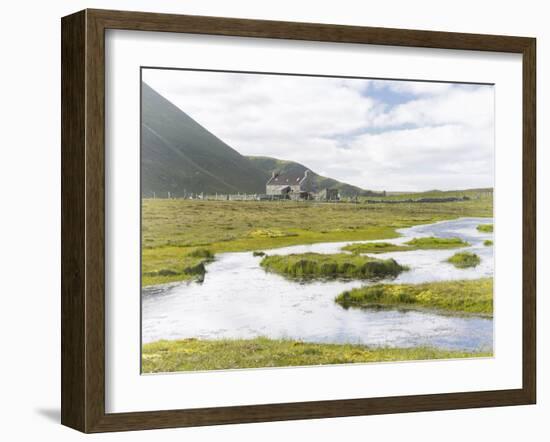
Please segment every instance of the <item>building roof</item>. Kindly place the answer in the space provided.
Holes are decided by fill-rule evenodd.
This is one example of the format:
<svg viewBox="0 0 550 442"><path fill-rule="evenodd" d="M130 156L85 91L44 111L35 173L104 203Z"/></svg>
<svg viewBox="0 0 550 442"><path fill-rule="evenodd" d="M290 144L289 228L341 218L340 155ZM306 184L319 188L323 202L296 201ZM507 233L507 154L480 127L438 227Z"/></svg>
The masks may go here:
<svg viewBox="0 0 550 442"><path fill-rule="evenodd" d="M265 185L296 185L300 184L306 178L309 171L307 170L301 173L297 171L293 171L280 173L278 172L274 172L271 177Z"/></svg>

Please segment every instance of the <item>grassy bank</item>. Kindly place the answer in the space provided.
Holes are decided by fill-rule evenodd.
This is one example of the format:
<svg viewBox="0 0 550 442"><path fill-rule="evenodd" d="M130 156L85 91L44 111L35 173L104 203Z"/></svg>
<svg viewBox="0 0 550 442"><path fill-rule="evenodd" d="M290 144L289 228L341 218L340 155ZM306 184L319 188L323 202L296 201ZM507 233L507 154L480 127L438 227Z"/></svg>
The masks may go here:
<svg viewBox="0 0 550 442"><path fill-rule="evenodd" d="M160 341L144 345L142 356L142 371L146 373L200 370L210 370L317 365L419 360L479 357L489 357L492 353L448 351L422 347L412 348L371 348L360 345L338 344L316 344L285 340L271 340L264 337L246 340L205 340L187 339L175 341Z"/></svg>
<svg viewBox="0 0 550 442"><path fill-rule="evenodd" d="M470 244L458 238L446 238L425 237L421 238L414 238L411 240L402 244L394 244L386 242L379 242L355 244L350 244L342 247L342 250L349 251L353 253L381 253L401 251L409 251L423 249L449 249L469 246Z"/></svg>
<svg viewBox="0 0 550 442"><path fill-rule="evenodd" d="M453 265L458 268L465 268L476 267L481 261L478 255L470 252L459 252L450 257L447 261Z"/></svg>
<svg viewBox="0 0 550 442"><path fill-rule="evenodd" d="M310 244L319 242L388 239L398 237L396 229L467 216L492 217L492 194L488 192L467 191L461 193L469 196L471 200L449 203L395 204L333 203L283 201L262 202L212 201L153 199L142 199L142 260L143 284L148 285L194 278L180 271L186 266L199 264L200 259L187 256L196 248L206 248L213 253L262 250L300 244ZM159 272L156 277L145 276L163 270L174 271L176 274L163 276Z"/></svg>
<svg viewBox="0 0 550 442"><path fill-rule="evenodd" d="M477 230L481 232L488 233L492 233L494 229L493 228L493 224L481 224L477 226Z"/></svg>
<svg viewBox="0 0 550 442"><path fill-rule="evenodd" d="M206 272L206 264L214 260L214 255L210 250L202 248L194 248L182 253L177 257L161 260L160 264L151 259L142 261L142 282L144 286L177 281L194 279L199 280L203 279Z"/></svg>
<svg viewBox="0 0 550 442"><path fill-rule="evenodd" d="M266 270L294 278L347 278L368 279L395 276L407 269L392 259L383 260L365 256L345 254L329 254L306 253L302 254L278 255L267 256L263 258L260 264Z"/></svg>
<svg viewBox="0 0 550 442"><path fill-rule="evenodd" d="M493 316L493 278L483 278L475 280L448 281L419 284L380 284L351 290L342 293L334 300L345 308L354 307L364 308L379 307L399 307L432 309L455 313L469 313Z"/></svg>

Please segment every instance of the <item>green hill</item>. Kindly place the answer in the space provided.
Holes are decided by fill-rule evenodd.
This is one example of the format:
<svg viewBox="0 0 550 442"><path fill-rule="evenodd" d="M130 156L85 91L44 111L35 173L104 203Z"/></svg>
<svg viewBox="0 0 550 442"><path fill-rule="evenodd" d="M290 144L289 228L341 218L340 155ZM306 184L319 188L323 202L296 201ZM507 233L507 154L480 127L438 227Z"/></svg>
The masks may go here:
<svg viewBox="0 0 550 442"><path fill-rule="evenodd" d="M222 141L142 81L142 112L141 167L142 197L150 197L154 193L160 197L166 197L168 191L173 196L183 196L184 192L203 193L265 193L265 174L256 167L252 162Z"/></svg>
<svg viewBox="0 0 550 442"><path fill-rule="evenodd" d="M167 197L169 191L172 197L181 197L189 193L222 194L247 193L266 193L265 185L274 170L282 173L295 171L302 175L307 168L303 164L266 157L247 157L242 155L205 128L142 81L141 162L141 197ZM338 188L341 196L373 195L373 193L317 174L312 171L308 180L311 188L306 190L317 191L326 188Z"/></svg>
<svg viewBox="0 0 550 442"><path fill-rule="evenodd" d="M327 188L335 188L339 190L340 196L347 197L358 195L361 196L380 196L380 193L367 190L319 175L309 169L310 171L306 190L315 192ZM300 163L261 156L248 156L247 158L260 169L263 171L265 180L269 179L274 171L286 174L295 175L303 175L308 168Z"/></svg>

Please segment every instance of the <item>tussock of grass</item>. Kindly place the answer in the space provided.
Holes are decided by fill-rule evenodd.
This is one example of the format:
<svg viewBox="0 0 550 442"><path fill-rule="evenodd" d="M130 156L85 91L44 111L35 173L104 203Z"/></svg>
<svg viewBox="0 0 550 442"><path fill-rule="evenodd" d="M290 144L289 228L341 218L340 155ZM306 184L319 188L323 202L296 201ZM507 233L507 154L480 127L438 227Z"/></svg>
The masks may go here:
<svg viewBox="0 0 550 442"><path fill-rule="evenodd" d="M303 253L305 254L275 255L264 257L260 264L264 269L293 278L345 278L368 279L396 276L407 269L392 259L383 260L359 255L336 254Z"/></svg>
<svg viewBox="0 0 550 442"><path fill-rule="evenodd" d="M492 233L494 229L493 228L493 224L481 224L477 226L477 230L481 232L488 233Z"/></svg>
<svg viewBox="0 0 550 442"><path fill-rule="evenodd" d="M453 351L439 350L427 347L405 348L383 348L346 344L319 344L285 340L273 340L263 337L246 340L204 340L188 339L173 341L161 341L143 345L142 368L143 373L231 369L339 364L418 360L481 357L491 357L492 353Z"/></svg>
<svg viewBox="0 0 550 442"><path fill-rule="evenodd" d="M464 241L460 238L456 237L448 238L426 237L422 237L420 238L414 238L404 244L406 244L416 249L448 249L452 248L465 247L470 245L468 242Z"/></svg>
<svg viewBox="0 0 550 442"><path fill-rule="evenodd" d="M481 261L478 255L470 252L459 252L450 257L447 261L453 265L458 268L463 268L476 267Z"/></svg>
<svg viewBox="0 0 550 442"><path fill-rule="evenodd" d="M265 252L261 251L253 251L253 256L258 257L262 257L266 255Z"/></svg>
<svg viewBox="0 0 550 442"><path fill-rule="evenodd" d="M370 243L349 244L341 248L342 250L347 251L358 254L365 253L382 253L400 251L404 251L413 250L412 248L407 246L394 244L386 242L374 242Z"/></svg>
<svg viewBox="0 0 550 442"><path fill-rule="evenodd" d="M422 238L415 238L403 244L394 244L386 242L378 242L354 244L350 244L342 247L342 250L349 251L355 253L381 253L401 251L409 251L423 249L449 249L469 246L469 243L466 242L459 238L447 238L426 237Z"/></svg>
<svg viewBox="0 0 550 442"><path fill-rule="evenodd" d="M492 246L494 244L492 240L486 240L483 242L484 246Z"/></svg>
<svg viewBox="0 0 550 442"><path fill-rule="evenodd" d="M493 278L483 278L475 280L448 281L419 284L380 284L359 288L343 292L334 300L345 308L354 307L379 307L383 306L396 307L415 307L440 310L456 313L469 313L487 315L493 315Z"/></svg>

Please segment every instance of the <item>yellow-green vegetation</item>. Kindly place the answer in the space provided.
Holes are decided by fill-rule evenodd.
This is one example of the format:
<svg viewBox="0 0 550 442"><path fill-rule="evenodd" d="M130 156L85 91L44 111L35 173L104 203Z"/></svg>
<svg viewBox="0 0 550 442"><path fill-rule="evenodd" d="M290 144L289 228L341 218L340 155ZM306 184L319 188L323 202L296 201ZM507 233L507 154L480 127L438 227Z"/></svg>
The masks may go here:
<svg viewBox="0 0 550 442"><path fill-rule="evenodd" d="M494 244L492 240L486 240L483 242L484 246L492 246Z"/></svg>
<svg viewBox="0 0 550 442"><path fill-rule="evenodd" d="M353 253L381 253L403 251L409 251L423 249L449 249L469 246L470 244L459 238L446 238L424 237L422 238L415 238L403 244L394 244L386 242L377 242L354 244L350 244L342 247L342 250L349 251Z"/></svg>
<svg viewBox="0 0 550 442"><path fill-rule="evenodd" d="M370 279L395 276L407 269L392 259L383 260L366 256L345 254L346 253L334 254L302 253L304 254L277 255L267 256L263 258L260 264L265 269L292 278L343 278Z"/></svg>
<svg viewBox="0 0 550 442"><path fill-rule="evenodd" d="M395 244L387 242L373 242L371 243L363 243L349 244L341 248L341 250L347 251L351 252L355 254L368 253L381 253L401 251L408 251L413 249L407 246L400 244Z"/></svg>
<svg viewBox="0 0 550 442"><path fill-rule="evenodd" d="M488 233L492 233L493 231L493 224L481 224L477 226L477 230L481 232Z"/></svg>
<svg viewBox="0 0 550 442"><path fill-rule="evenodd" d="M142 260L143 284L148 285L193 278L180 270L186 266L198 264L198 258L187 257L188 253L197 248L207 248L213 253L264 250L292 245L334 241L363 241L394 238L398 236L396 229L467 216L478 217L492 217L492 191L466 191L459 193L469 196L470 200L446 203L388 204L299 202L293 201L209 201L174 199L142 199ZM175 271L175 275L149 277L145 274L162 270ZM425 194L414 194L420 198Z"/></svg>
<svg viewBox="0 0 550 442"><path fill-rule="evenodd" d="M346 308L353 307L366 308L379 307L416 308L440 310L455 313L465 313L492 316L493 312L493 278L481 278L483 279L435 282L419 284L380 284L353 289L340 294L334 301Z"/></svg>
<svg viewBox="0 0 550 442"><path fill-rule="evenodd" d="M426 347L404 348L384 348L345 344L319 344L285 340L275 340L262 337L248 340L204 340L188 339L173 341L160 341L144 345L142 355L142 372L147 373L186 371L234 369L268 367L302 366L315 365L361 363L397 361L484 357L492 356L491 352L469 352L440 350Z"/></svg>
<svg viewBox="0 0 550 442"><path fill-rule="evenodd" d="M194 248L186 252L182 250L180 255L171 260L167 260L162 263L165 265L155 266L155 262L151 260L147 261L144 260L142 264L142 283L144 286L190 279L196 279L201 280L204 276L206 272L205 265L214 260L214 255L210 250L202 248Z"/></svg>
<svg viewBox="0 0 550 442"><path fill-rule="evenodd" d="M463 247L471 245L469 243L457 237L448 238L426 237L419 238L415 238L405 243L409 246L415 249L447 249Z"/></svg>
<svg viewBox="0 0 550 442"><path fill-rule="evenodd" d="M473 267L477 266L480 262L479 256L473 253L469 252L459 252L450 257L447 261L453 265L458 268L466 268Z"/></svg>

